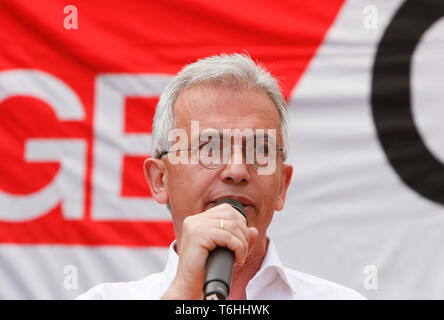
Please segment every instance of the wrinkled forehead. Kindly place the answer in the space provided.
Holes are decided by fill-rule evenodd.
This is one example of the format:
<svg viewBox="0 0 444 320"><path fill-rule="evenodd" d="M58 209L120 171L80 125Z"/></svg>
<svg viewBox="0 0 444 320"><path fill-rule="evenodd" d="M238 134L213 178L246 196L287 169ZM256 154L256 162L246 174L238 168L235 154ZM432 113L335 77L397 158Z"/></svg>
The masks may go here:
<svg viewBox="0 0 444 320"><path fill-rule="evenodd" d="M277 139L277 129L255 129L247 128L242 130L238 128L232 129L227 129L219 130L215 128L204 128L201 131L197 123L192 123L191 133L190 136L192 141L196 141L223 140L223 142L228 142L236 144L244 144L248 141L253 140L263 140L268 141L272 143L276 143Z"/></svg>
<svg viewBox="0 0 444 320"><path fill-rule="evenodd" d="M277 109L268 95L264 92L260 90L236 90L231 88L227 88L210 86L196 86L185 90L180 94L175 103L173 109L176 122L176 128L181 128L187 131L190 137L213 130L221 133L230 131L233 137L261 134L262 131L269 135L273 135L276 140L281 140L280 135L280 117Z"/></svg>

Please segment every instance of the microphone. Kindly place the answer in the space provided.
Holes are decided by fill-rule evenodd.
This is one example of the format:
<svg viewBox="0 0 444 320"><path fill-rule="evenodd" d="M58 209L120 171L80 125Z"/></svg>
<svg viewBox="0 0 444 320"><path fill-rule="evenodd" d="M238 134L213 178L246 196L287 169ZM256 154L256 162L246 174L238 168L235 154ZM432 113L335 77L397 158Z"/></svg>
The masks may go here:
<svg viewBox="0 0 444 320"><path fill-rule="evenodd" d="M206 264L206 276L203 288L204 300L225 300L229 294L235 257L232 251L225 247L218 247L210 252ZM247 219L245 211L242 204L238 201L231 198L225 198L217 201L216 205L227 203L237 210Z"/></svg>

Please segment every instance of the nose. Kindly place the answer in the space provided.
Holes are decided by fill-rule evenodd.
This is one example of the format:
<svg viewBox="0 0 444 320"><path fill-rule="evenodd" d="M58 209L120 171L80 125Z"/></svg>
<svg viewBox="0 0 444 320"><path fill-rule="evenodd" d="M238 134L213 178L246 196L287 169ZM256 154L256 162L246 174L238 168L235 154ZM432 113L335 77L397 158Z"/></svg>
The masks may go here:
<svg viewBox="0 0 444 320"><path fill-rule="evenodd" d="M250 175L249 168L250 166L246 163L246 159L243 159L243 151L241 147L232 146L232 149L230 162L224 165L221 173L221 177L224 182L230 184L247 184L250 180Z"/></svg>

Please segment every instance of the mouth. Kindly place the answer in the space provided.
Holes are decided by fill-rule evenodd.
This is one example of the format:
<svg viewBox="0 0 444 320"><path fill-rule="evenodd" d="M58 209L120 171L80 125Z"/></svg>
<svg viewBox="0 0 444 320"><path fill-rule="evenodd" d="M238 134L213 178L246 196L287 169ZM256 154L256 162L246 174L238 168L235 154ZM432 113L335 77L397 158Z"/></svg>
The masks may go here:
<svg viewBox="0 0 444 320"><path fill-rule="evenodd" d="M223 195L225 196L220 196L216 198L209 202L210 207L212 207L216 206L216 202L220 200L225 198L229 198L234 199L240 202L244 208L248 216L248 212L255 209L255 205L253 201L247 197L239 195Z"/></svg>

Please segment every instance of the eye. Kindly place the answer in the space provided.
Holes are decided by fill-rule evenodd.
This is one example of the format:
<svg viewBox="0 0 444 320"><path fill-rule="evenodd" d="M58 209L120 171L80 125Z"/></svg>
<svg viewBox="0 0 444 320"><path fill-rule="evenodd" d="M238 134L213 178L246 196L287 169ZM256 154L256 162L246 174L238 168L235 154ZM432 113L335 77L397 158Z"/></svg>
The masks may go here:
<svg viewBox="0 0 444 320"><path fill-rule="evenodd" d="M221 144L219 139L212 139L210 136L208 140L201 140L199 146L200 153L201 157L212 157L214 153L215 154L218 154L220 147Z"/></svg>
<svg viewBox="0 0 444 320"><path fill-rule="evenodd" d="M204 141L200 140L202 141L199 141L199 148L201 148L210 142L212 141L210 140Z"/></svg>
<svg viewBox="0 0 444 320"><path fill-rule="evenodd" d="M221 152L222 144L220 139L213 139L209 138L208 140L201 141L199 148L199 160L202 165L207 168L216 168L220 166L223 162L223 152Z"/></svg>
<svg viewBox="0 0 444 320"><path fill-rule="evenodd" d="M204 149L214 148L216 145L217 141L214 140L210 138L206 140L200 140L199 145L199 149L203 150L201 149L205 148Z"/></svg>
<svg viewBox="0 0 444 320"><path fill-rule="evenodd" d="M267 141L259 140L260 141L256 141L256 152L260 152L258 153L263 154L267 155L269 151L269 145Z"/></svg>
<svg viewBox="0 0 444 320"><path fill-rule="evenodd" d="M200 140L199 148L200 147L206 145L214 147L216 147L220 146L221 142L221 140L216 138L214 138L210 136L206 140L205 138Z"/></svg>

